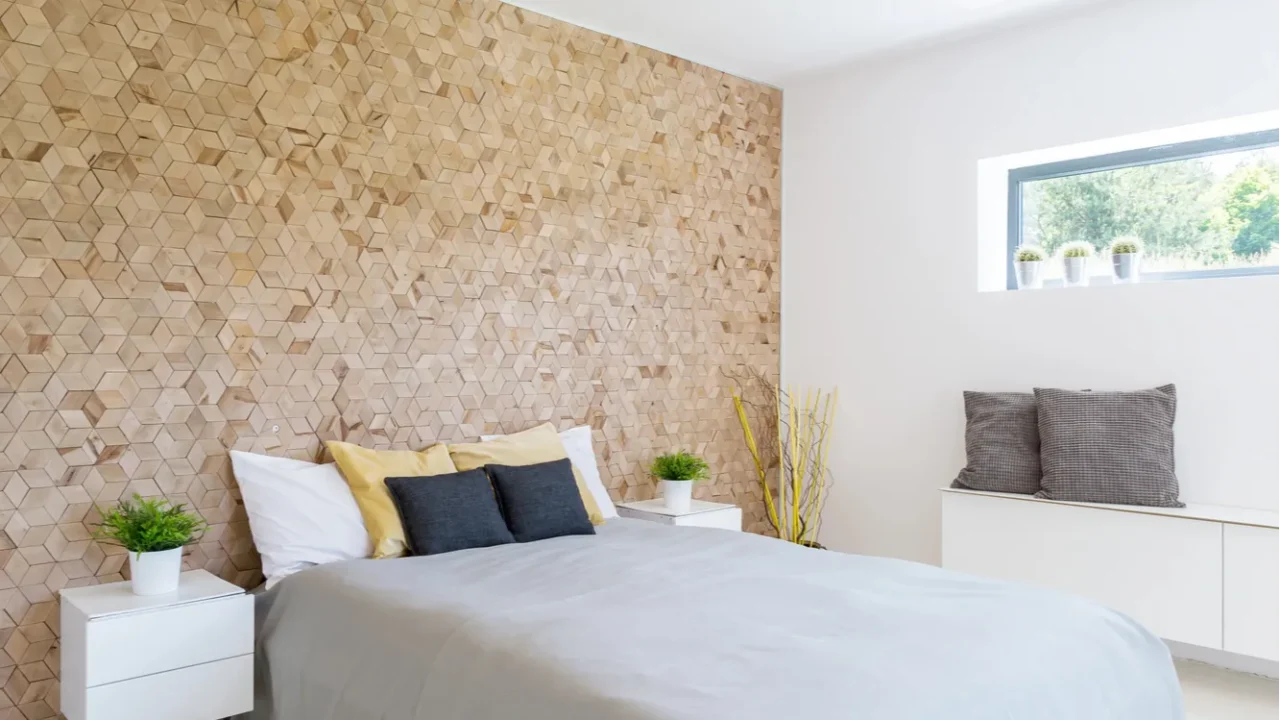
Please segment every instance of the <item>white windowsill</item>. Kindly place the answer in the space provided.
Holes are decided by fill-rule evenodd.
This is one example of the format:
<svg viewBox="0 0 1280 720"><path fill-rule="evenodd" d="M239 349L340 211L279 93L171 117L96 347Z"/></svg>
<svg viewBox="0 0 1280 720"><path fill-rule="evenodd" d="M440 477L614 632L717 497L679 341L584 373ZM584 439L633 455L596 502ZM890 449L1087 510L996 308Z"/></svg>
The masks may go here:
<svg viewBox="0 0 1280 720"><path fill-rule="evenodd" d="M1233 275L1207 275L1195 277L1166 277L1164 273L1155 272L1144 273L1138 283L1120 283L1110 274L1091 275L1087 285L1067 287L1063 278L1045 279L1041 288L1034 289L1030 288L1021 290L1004 288L983 289L984 292L1033 292L1037 290L1087 290L1091 288L1151 284L1160 284L1190 280L1215 280L1275 276L1280 273L1280 267L1257 268L1258 271Z"/></svg>

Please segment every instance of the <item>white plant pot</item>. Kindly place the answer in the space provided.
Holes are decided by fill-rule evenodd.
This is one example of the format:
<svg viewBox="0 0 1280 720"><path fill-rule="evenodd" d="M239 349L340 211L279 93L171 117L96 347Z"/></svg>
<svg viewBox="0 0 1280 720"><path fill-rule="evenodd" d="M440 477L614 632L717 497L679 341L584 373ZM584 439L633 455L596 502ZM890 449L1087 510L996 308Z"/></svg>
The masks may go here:
<svg viewBox="0 0 1280 720"><path fill-rule="evenodd" d="M681 481L661 480L664 504L667 509L680 513L686 513L690 510L694 483L690 481Z"/></svg>
<svg viewBox="0 0 1280 720"><path fill-rule="evenodd" d="M1064 286L1069 287L1084 287L1089 284L1088 265L1088 257L1063 257Z"/></svg>
<svg viewBox="0 0 1280 720"><path fill-rule="evenodd" d="M1043 283L1042 276L1042 261L1014 261L1016 284L1018 289L1036 289L1041 288Z"/></svg>
<svg viewBox="0 0 1280 720"><path fill-rule="evenodd" d="M157 595L173 592L178 589L182 561L183 547L164 551L138 553L129 551L129 559L131 580L133 593L137 595Z"/></svg>
<svg viewBox="0 0 1280 720"><path fill-rule="evenodd" d="M1112 255L1113 271L1115 282L1124 284L1140 282L1140 254L1132 253Z"/></svg>

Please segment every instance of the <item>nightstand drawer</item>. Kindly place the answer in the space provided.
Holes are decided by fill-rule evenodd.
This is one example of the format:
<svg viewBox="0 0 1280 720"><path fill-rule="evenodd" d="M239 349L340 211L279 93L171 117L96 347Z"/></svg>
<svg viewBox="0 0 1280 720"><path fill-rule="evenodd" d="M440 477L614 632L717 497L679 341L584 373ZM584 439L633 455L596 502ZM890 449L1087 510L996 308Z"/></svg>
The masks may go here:
<svg viewBox="0 0 1280 720"><path fill-rule="evenodd" d="M89 688L253 653L254 600L245 594L133 613L92 619L87 623L86 642L85 685Z"/></svg>
<svg viewBox="0 0 1280 720"><path fill-rule="evenodd" d="M620 517L631 519L642 520L659 524L671 525L675 525L675 517L648 513L636 512L618 505L617 510Z"/></svg>
<svg viewBox="0 0 1280 720"><path fill-rule="evenodd" d="M137 720L142 717L168 720L207 720L214 717L223 718L252 710L253 696L253 655L237 657L90 688L87 692L84 720Z"/></svg>
<svg viewBox="0 0 1280 720"><path fill-rule="evenodd" d="M742 531L742 509L733 505L696 500L692 501L688 511L678 512L666 508L663 499L658 499L617 504L617 511L620 517L642 520L666 525L716 528L737 531Z"/></svg>
<svg viewBox="0 0 1280 720"><path fill-rule="evenodd" d="M735 507L730 509L699 513L671 518L676 526L690 526L714 528L741 531L742 525L742 516L741 509Z"/></svg>

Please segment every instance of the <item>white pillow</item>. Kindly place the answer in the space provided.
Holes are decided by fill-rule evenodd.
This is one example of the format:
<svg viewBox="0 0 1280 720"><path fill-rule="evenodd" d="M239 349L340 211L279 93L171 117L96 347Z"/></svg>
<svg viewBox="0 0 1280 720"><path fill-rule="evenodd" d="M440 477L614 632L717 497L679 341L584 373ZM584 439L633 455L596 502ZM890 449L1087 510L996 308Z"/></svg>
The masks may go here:
<svg viewBox="0 0 1280 720"><path fill-rule="evenodd" d="M234 451L230 452L233 470L240 488L255 546L261 556L263 571L269 587L288 575L317 564L368 557L372 550L371 540L353 496L335 464L319 465L305 461Z"/></svg>
<svg viewBox="0 0 1280 720"><path fill-rule="evenodd" d="M560 439L573 466L577 468L604 518L613 518L619 515L600 476L592 444L592 429L588 426L579 426L559 433ZM502 436L498 435L482 435L481 441L489 441Z"/></svg>

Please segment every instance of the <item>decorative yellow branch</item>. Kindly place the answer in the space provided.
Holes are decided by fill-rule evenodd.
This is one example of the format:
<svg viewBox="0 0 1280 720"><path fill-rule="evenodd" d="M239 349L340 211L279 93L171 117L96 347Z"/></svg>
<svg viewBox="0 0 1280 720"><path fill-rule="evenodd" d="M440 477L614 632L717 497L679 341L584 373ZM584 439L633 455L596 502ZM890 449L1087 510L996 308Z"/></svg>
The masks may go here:
<svg viewBox="0 0 1280 720"><path fill-rule="evenodd" d="M800 478L797 472L796 460L799 446L797 427L797 411L794 401L788 403L789 407L790 420L789 427L790 451L791 489L790 493L792 514L792 522L788 530L788 540L795 542L799 532ZM793 388L788 393L791 398L795 397L795 392Z"/></svg>
<svg viewBox="0 0 1280 720"><path fill-rule="evenodd" d="M826 397L821 415L823 419L823 431L818 441L818 446L816 450L817 462L813 474L815 478L825 478L827 471L827 455L830 445L830 429L833 425L834 415L838 399L838 388ZM826 482L815 482L813 488L814 494L808 506L808 513L805 526L807 532L811 531L815 541L816 539L823 500L823 494L826 486ZM809 537L802 537L801 542L807 541Z"/></svg>
<svg viewBox="0 0 1280 720"><path fill-rule="evenodd" d="M778 527L778 511L768 482L766 470L763 463L741 398L735 390L733 394L733 399L746 442L756 468L758 479L763 488L766 509L771 525L776 528Z"/></svg>
<svg viewBox="0 0 1280 720"><path fill-rule="evenodd" d="M724 373L737 383L732 395L736 413L761 486L767 517L778 538L816 548L823 506L830 477L828 460L839 393L812 388L783 390L759 371L748 369L736 374ZM768 399L754 404L747 397L747 389ZM753 416L761 430L759 435L752 428Z"/></svg>
<svg viewBox="0 0 1280 720"><path fill-rule="evenodd" d="M783 422L782 402L780 389L776 384L773 388L775 397L775 416L777 423L777 429L776 441L778 445L779 473L778 485L779 491L779 499L785 510L786 497L784 475L782 464L782 440L784 436L782 432ZM779 539L787 539L783 526L785 515L780 514L777 530Z"/></svg>

